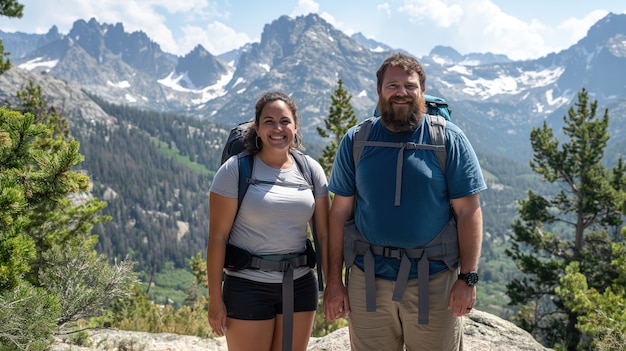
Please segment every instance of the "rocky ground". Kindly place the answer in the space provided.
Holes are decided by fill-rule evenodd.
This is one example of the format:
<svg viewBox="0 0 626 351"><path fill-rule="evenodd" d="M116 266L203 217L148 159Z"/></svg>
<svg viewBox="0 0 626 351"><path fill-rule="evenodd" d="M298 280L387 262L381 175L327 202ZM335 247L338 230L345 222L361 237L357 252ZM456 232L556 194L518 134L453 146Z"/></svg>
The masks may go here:
<svg viewBox="0 0 626 351"><path fill-rule="evenodd" d="M91 332L90 339L91 344L89 348L66 344L59 339L52 347L51 351L189 351L226 351L227 347L224 337L210 339L172 334L155 334L114 330L100 330ZM464 318L464 340L465 350L488 351L549 351L532 338L532 336L512 323L490 314L475 310ZM317 338L311 338L307 351L349 351L348 328L343 328L323 337Z"/></svg>

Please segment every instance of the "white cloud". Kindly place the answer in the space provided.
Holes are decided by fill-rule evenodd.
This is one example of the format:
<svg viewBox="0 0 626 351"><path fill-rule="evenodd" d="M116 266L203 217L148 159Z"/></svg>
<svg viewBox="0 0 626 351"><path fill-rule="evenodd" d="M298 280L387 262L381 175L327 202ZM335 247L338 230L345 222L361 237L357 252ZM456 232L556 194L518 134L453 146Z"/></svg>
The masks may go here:
<svg viewBox="0 0 626 351"><path fill-rule="evenodd" d="M76 20L81 19L87 21L94 17L100 24L110 24L123 23L125 32L143 31L165 51L176 54L184 54L187 47L179 47L178 40L167 22L167 17L174 15L184 17L187 21L202 19L210 16L214 18L225 17L229 15L217 11L214 3L204 0L173 1L169 0L145 0L139 1L117 0L98 1L68 0L43 1L38 0L20 0L25 6L23 16L29 20L14 20L13 31L21 31L29 33L45 33L55 24L61 33L68 33ZM5 31L11 31L11 26L3 26Z"/></svg>
<svg viewBox="0 0 626 351"><path fill-rule="evenodd" d="M435 0L405 0L403 5L398 8L398 12L403 12L411 17L411 21L421 21L427 19L432 20L437 26L446 28L457 24L460 19L464 14L464 10L461 4L448 4L449 1Z"/></svg>
<svg viewBox="0 0 626 351"><path fill-rule="evenodd" d="M591 26L593 25L608 14L608 12L603 10L596 10L589 13L588 15L581 19L576 18L572 17L567 19L560 24L557 29L567 35L568 39L573 42L577 41L579 39L584 37Z"/></svg>
<svg viewBox="0 0 626 351"><path fill-rule="evenodd" d="M336 20L336 18L329 13L325 12L324 12L320 14L320 18L321 17L334 27L342 32L347 35L350 36L356 32L354 29L345 23L340 21Z"/></svg>
<svg viewBox="0 0 626 351"><path fill-rule="evenodd" d="M539 56L554 49L544 42L544 35L551 30L537 21L526 22L504 12L490 0L461 1L427 0L405 0L403 5L397 11L409 16L411 21L420 24L425 28L429 26L435 26L443 29L440 40L440 45L451 46L462 53L481 52L506 53L511 59L522 59Z"/></svg>
<svg viewBox="0 0 626 351"><path fill-rule="evenodd" d="M294 18L301 15L306 15L310 13L317 13L319 10L319 3L313 0L298 0L298 3L295 9L291 12L290 17Z"/></svg>
<svg viewBox="0 0 626 351"><path fill-rule="evenodd" d="M254 41L246 35L248 34L237 32L232 28L218 21L209 24L204 28L189 25L182 28L184 35L179 41L179 51L185 54L192 50L196 46L200 44L213 55L218 55L240 47L247 43Z"/></svg>
<svg viewBox="0 0 626 351"><path fill-rule="evenodd" d="M160 0L143 0L142 3L147 4L151 7L158 6L164 8L167 12L172 13L192 13L196 12L201 11L209 7L213 10L216 8L207 0L188 0L182 1Z"/></svg>
<svg viewBox="0 0 626 351"><path fill-rule="evenodd" d="M386 14L386 17L389 18L391 17L391 11L389 3L386 2L382 4L376 6L376 10L385 14Z"/></svg>

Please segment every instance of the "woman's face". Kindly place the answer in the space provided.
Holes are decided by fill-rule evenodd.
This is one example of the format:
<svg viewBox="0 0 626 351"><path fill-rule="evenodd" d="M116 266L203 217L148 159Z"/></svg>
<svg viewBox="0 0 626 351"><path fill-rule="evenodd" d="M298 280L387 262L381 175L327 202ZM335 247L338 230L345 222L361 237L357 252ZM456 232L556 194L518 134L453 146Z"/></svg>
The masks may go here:
<svg viewBox="0 0 626 351"><path fill-rule="evenodd" d="M281 100L276 100L266 104L262 109L257 127L257 134L261 139L263 143L263 150L288 150L294 140L297 130L295 119L291 110L287 104Z"/></svg>

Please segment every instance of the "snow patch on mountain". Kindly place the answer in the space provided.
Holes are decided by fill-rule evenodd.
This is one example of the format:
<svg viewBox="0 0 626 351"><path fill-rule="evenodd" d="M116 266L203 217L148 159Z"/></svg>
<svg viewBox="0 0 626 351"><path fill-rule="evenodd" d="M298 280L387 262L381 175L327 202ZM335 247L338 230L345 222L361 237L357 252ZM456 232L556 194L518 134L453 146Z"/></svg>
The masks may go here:
<svg viewBox="0 0 626 351"><path fill-rule="evenodd" d="M247 81L244 78L240 77L234 82L236 83L233 83L232 88L233 88L240 84L243 84Z"/></svg>
<svg viewBox="0 0 626 351"><path fill-rule="evenodd" d="M547 86L556 82L565 70L563 67L556 67L535 71L525 71L516 77L509 75L503 74L494 79L476 78L471 78L471 72L465 69L461 66L453 66L452 71L463 74L461 78L464 83L461 91L466 94L473 96L479 97L484 100L499 95L513 95L521 93L529 89ZM550 105L561 103L559 99L550 99L554 102Z"/></svg>
<svg viewBox="0 0 626 351"><path fill-rule="evenodd" d="M451 72L454 72L465 75L470 75L473 73L464 65L455 65L453 66L448 68L447 70Z"/></svg>
<svg viewBox="0 0 626 351"><path fill-rule="evenodd" d="M219 97L223 96L227 94L227 91L223 88L231 81L232 77L233 79L234 71L229 73L222 76L214 85L206 87L199 91L201 95L201 99L194 99L192 102L196 104L201 103L205 103Z"/></svg>
<svg viewBox="0 0 626 351"><path fill-rule="evenodd" d="M112 81L107 81L107 85L122 89L125 89L130 87L130 83L128 81L124 80L116 83L110 82Z"/></svg>
<svg viewBox="0 0 626 351"><path fill-rule="evenodd" d="M40 57L33 59L19 65L18 66L19 68L31 71L40 67L45 67L49 68L45 71L48 71L56 66L59 60L51 60L43 61L44 57Z"/></svg>

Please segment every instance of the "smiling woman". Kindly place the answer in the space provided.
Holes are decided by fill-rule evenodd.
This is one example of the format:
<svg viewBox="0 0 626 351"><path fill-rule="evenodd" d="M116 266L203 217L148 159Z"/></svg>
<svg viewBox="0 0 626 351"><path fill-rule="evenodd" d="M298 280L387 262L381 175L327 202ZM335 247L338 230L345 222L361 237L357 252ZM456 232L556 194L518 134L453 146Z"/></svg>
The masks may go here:
<svg viewBox="0 0 626 351"><path fill-rule="evenodd" d="M306 350L313 324L318 301L317 282L312 270L315 262L307 232L308 223L314 221L318 240L322 248L326 245L330 201L325 173L319 163L307 155L299 154L308 166L304 172L296 164L294 153L301 140L298 131L300 119L295 101L282 92L270 92L262 95L255 105L255 118L244 137L245 151L228 159L217 171L210 189L210 212L209 241L207 251L207 274L210 300L209 309L209 324L218 335L225 335L230 350ZM252 167L243 199L239 200L240 168L248 158Z"/></svg>

